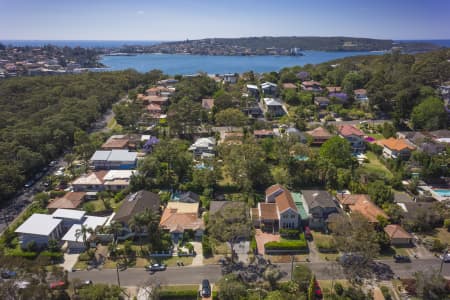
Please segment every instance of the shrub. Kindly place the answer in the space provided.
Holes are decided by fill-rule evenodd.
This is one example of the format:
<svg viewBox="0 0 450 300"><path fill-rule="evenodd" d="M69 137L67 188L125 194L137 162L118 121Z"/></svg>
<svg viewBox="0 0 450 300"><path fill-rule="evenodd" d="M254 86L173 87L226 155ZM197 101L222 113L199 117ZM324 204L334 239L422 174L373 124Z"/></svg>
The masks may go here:
<svg viewBox="0 0 450 300"><path fill-rule="evenodd" d="M290 240L286 241L274 242L269 242L264 245L266 250L293 250L291 251L299 250L303 250L307 249L307 242L304 240Z"/></svg>
<svg viewBox="0 0 450 300"><path fill-rule="evenodd" d="M9 250L9 249L5 251L6 256L19 257L29 259L34 259L36 258L38 254L37 252L29 251L24 251L20 249L15 249Z"/></svg>
<svg viewBox="0 0 450 300"><path fill-rule="evenodd" d="M195 290L162 290L159 295L161 300L162 299L187 299L185 300L192 299L197 299L198 293L198 291L194 289Z"/></svg>
<svg viewBox="0 0 450 300"><path fill-rule="evenodd" d="M432 251L437 252L443 252L446 247L447 247L447 244L443 243L438 239L434 239L431 249Z"/></svg>
<svg viewBox="0 0 450 300"><path fill-rule="evenodd" d="M335 282L334 289L337 295L341 296L343 294L344 290L344 289L341 283L337 282L336 284Z"/></svg>
<svg viewBox="0 0 450 300"><path fill-rule="evenodd" d="M445 219L444 222L444 227L448 230L446 231L450 231L450 219Z"/></svg>
<svg viewBox="0 0 450 300"><path fill-rule="evenodd" d="M253 236L251 241L250 244L250 248L252 252L252 253L256 253L257 249L257 243L255 237Z"/></svg>
<svg viewBox="0 0 450 300"><path fill-rule="evenodd" d="M392 297L390 293L389 288L386 286L381 286L381 288L380 289L383 295L386 300L391 300L392 298Z"/></svg>
<svg viewBox="0 0 450 300"><path fill-rule="evenodd" d="M186 245L185 243L185 247L189 250L189 253L193 253L194 251L194 247L191 243L187 243Z"/></svg>
<svg viewBox="0 0 450 300"><path fill-rule="evenodd" d="M280 235L285 238L290 238L290 239L294 238L298 238L299 234L300 234L299 230L295 229L287 229L283 228L279 230Z"/></svg>
<svg viewBox="0 0 450 300"><path fill-rule="evenodd" d="M212 256L213 253L211 244L208 237L204 235L202 239L202 246L203 254L205 257L209 257Z"/></svg>

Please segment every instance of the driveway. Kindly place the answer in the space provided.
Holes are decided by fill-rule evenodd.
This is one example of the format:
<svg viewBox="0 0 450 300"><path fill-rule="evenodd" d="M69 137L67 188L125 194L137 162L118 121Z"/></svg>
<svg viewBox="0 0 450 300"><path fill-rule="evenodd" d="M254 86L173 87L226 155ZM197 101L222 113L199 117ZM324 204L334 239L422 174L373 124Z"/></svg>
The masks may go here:
<svg viewBox="0 0 450 300"><path fill-rule="evenodd" d="M262 255L266 254L265 253L264 245L269 242L274 241L278 242L279 240L280 242L280 235L278 235L267 233L262 232L259 228L255 232L255 238L257 243L258 253L258 254Z"/></svg>
<svg viewBox="0 0 450 300"><path fill-rule="evenodd" d="M64 262L61 264L60 265L64 268L62 269L69 271L70 273L78 260L80 254L74 254L64 253Z"/></svg>
<svg viewBox="0 0 450 300"><path fill-rule="evenodd" d="M196 254L196 256L194 257L191 265L194 266L202 266L203 264L203 259L202 244L199 242L192 242L190 243L194 246L194 250Z"/></svg>
<svg viewBox="0 0 450 300"><path fill-rule="evenodd" d="M250 250L250 242L248 241L242 241L234 245L233 249L235 253L236 253L238 257L238 261L245 263L248 263L248 254Z"/></svg>

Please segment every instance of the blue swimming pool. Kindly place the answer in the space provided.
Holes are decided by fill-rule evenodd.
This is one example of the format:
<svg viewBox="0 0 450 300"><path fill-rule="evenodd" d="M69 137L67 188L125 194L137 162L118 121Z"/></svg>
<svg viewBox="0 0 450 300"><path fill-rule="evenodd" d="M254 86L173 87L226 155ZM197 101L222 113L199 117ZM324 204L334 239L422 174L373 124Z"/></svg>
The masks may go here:
<svg viewBox="0 0 450 300"><path fill-rule="evenodd" d="M434 192L443 197L450 197L450 189L437 189L433 190Z"/></svg>

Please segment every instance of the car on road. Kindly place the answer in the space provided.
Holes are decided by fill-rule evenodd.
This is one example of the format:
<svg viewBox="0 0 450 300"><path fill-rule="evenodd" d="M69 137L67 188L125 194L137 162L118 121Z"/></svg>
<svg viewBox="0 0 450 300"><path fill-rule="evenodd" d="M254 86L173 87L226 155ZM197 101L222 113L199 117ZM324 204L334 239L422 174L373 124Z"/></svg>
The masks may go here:
<svg viewBox="0 0 450 300"><path fill-rule="evenodd" d="M64 167L60 167L54 174L56 176L60 176L64 175L65 168Z"/></svg>
<svg viewBox="0 0 450 300"><path fill-rule="evenodd" d="M399 255L394 255L393 257L396 263L407 263L411 262L411 260L409 256Z"/></svg>
<svg viewBox="0 0 450 300"><path fill-rule="evenodd" d="M442 260L446 263L450 263L450 253L446 253L445 255L441 255L439 256L441 260Z"/></svg>
<svg viewBox="0 0 450 300"><path fill-rule="evenodd" d="M85 280L81 282L75 284L75 288L80 288L91 285L93 284L92 280Z"/></svg>
<svg viewBox="0 0 450 300"><path fill-rule="evenodd" d="M27 181L24 185L25 188L29 188L33 186L35 182L34 180L31 180Z"/></svg>
<svg viewBox="0 0 450 300"><path fill-rule="evenodd" d="M57 165L58 163L58 162L54 160L50 162L49 165L51 167L53 167Z"/></svg>
<svg viewBox="0 0 450 300"><path fill-rule="evenodd" d="M1 270L1 278L6 279L12 278L16 277L17 273L14 271L7 270L3 270L2 272Z"/></svg>
<svg viewBox="0 0 450 300"><path fill-rule="evenodd" d="M163 271L167 269L165 268L168 267L164 264L154 263L156 264L152 264L146 267L147 270L153 272L159 271Z"/></svg>
<svg viewBox="0 0 450 300"><path fill-rule="evenodd" d="M205 297L206 298L211 297L211 287L210 283L208 279L204 279L203 281L202 279L200 294L201 297Z"/></svg>

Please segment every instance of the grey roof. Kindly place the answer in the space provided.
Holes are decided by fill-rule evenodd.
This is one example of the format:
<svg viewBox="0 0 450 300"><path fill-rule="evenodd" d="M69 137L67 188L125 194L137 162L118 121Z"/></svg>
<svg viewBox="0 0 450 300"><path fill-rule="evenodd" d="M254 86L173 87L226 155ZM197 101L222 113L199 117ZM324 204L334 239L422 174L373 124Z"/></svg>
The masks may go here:
<svg viewBox="0 0 450 300"><path fill-rule="evenodd" d="M82 220L87 212L79 210L71 209L56 209L56 210L52 215L53 218L67 219L76 220Z"/></svg>
<svg viewBox="0 0 450 300"><path fill-rule="evenodd" d="M93 155L90 160L95 161L106 161L108 158L110 154L110 151L102 150L97 150Z"/></svg>
<svg viewBox="0 0 450 300"><path fill-rule="evenodd" d="M193 192L189 191L180 195L179 200L181 202L199 202L200 200L200 196ZM193 200L190 200L191 199Z"/></svg>
<svg viewBox="0 0 450 300"><path fill-rule="evenodd" d="M36 213L31 216L22 224L15 230L16 233L29 234L37 235L48 236L57 228L62 221L61 219L56 219L51 216L53 215L41 214Z"/></svg>
<svg viewBox="0 0 450 300"><path fill-rule="evenodd" d="M137 153L135 152L130 152L127 150L112 150L110 156L108 157L108 161L135 161L137 157Z"/></svg>
<svg viewBox="0 0 450 300"><path fill-rule="evenodd" d="M147 210L152 210L159 213L160 205L160 199L158 195L148 191L142 190L135 193L128 195L119 209L113 218L113 221L128 223L131 218L136 214L143 211Z"/></svg>
<svg viewBox="0 0 450 300"><path fill-rule="evenodd" d="M137 153L135 152L131 152L127 150L117 149L115 149L110 151L100 150L96 151L93 155L90 160L93 161L135 161L137 157Z"/></svg>
<svg viewBox="0 0 450 300"><path fill-rule="evenodd" d="M430 210L434 204L431 202L405 202L400 204L399 206L403 209L402 214L406 219L413 220L418 218L423 217L423 213Z"/></svg>
<svg viewBox="0 0 450 300"><path fill-rule="evenodd" d="M237 206L241 205L245 205L246 204L242 202L230 201L211 201L210 204L210 210L209 208L210 215L216 213L226 207L230 205Z"/></svg>
<svg viewBox="0 0 450 300"><path fill-rule="evenodd" d="M303 197L306 202L308 206L309 210L316 207L329 208L338 208L337 204L333 196L326 191L324 190L302 190Z"/></svg>

